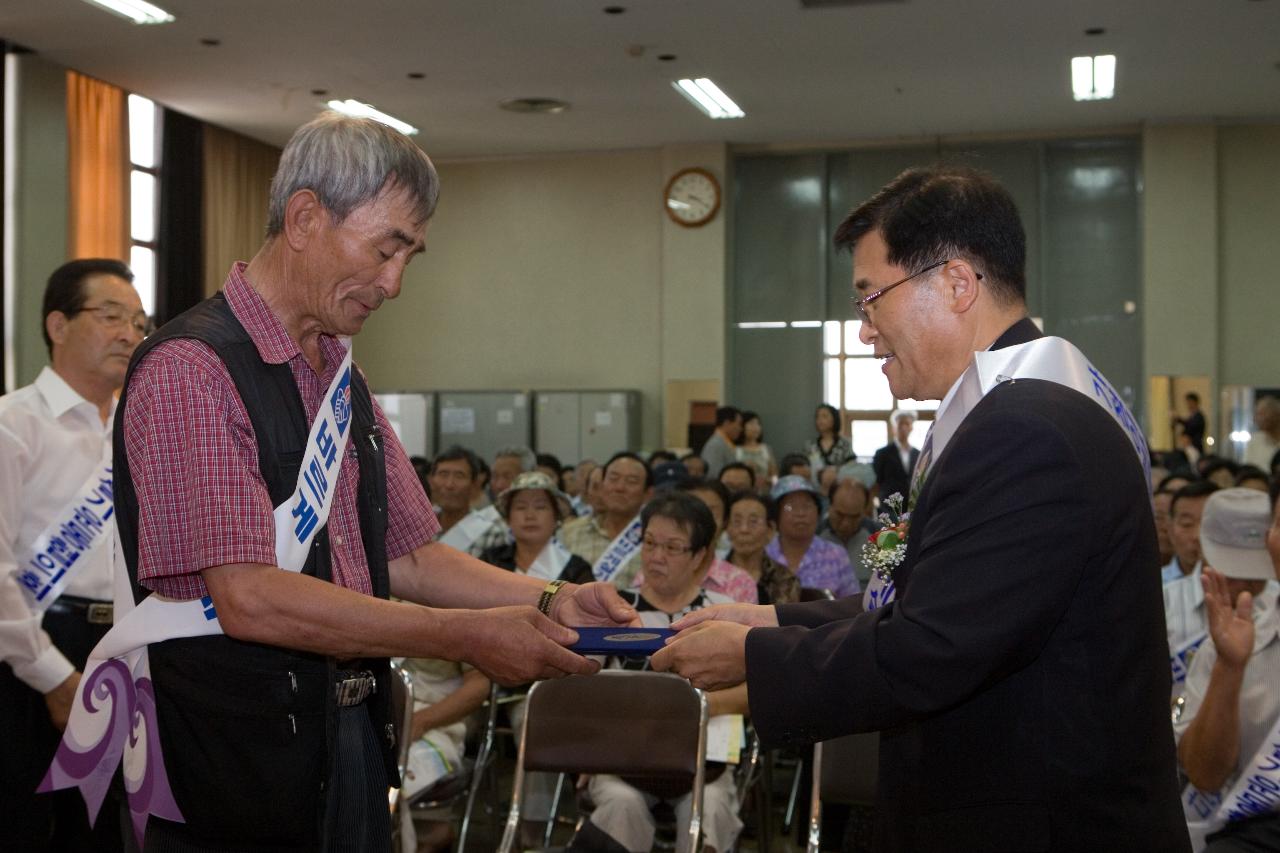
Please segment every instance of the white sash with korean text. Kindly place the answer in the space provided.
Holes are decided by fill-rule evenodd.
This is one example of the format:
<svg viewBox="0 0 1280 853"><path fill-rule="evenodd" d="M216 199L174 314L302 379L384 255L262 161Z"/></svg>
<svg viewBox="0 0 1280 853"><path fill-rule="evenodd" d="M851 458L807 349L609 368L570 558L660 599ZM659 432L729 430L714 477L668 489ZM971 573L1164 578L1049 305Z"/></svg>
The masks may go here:
<svg viewBox="0 0 1280 853"><path fill-rule="evenodd" d="M1266 738L1230 788L1218 793L1206 793L1189 784L1183 794L1183 805L1195 852L1203 849L1206 836L1224 827L1227 823L1280 811L1280 718L1278 718Z"/></svg>
<svg viewBox="0 0 1280 853"><path fill-rule="evenodd" d="M500 521L501 517L496 508L491 506L478 510L474 510L464 517L443 534L438 541L464 552L469 552L479 538L495 524Z"/></svg>
<svg viewBox="0 0 1280 853"><path fill-rule="evenodd" d="M1177 694L1181 694L1181 688L1185 683L1192 659L1196 652L1209 636L1207 632L1186 641L1173 650L1170 656L1172 683Z"/></svg>
<svg viewBox="0 0 1280 853"><path fill-rule="evenodd" d="M60 596L89 561L90 556L104 549L111 549L115 534L110 441L108 442L102 460L72 499L54 518L19 559L16 578L33 612L42 613Z"/></svg>
<svg viewBox="0 0 1280 853"><path fill-rule="evenodd" d="M1146 440L1137 422L1113 387L1074 345L1062 338L1050 336L999 349L975 352L973 361L941 403L936 421L930 431L932 442L932 459L940 459L947 445L967 416L986 394L1002 383L1022 379L1034 379L1051 381L1082 393L1100 406L1115 420L1129 440L1146 476L1145 482L1150 482L1150 460ZM894 600L893 580L886 582L873 573L864 596L864 609L871 610Z"/></svg>
<svg viewBox="0 0 1280 853"><path fill-rule="evenodd" d="M180 823L184 818L173 799L161 755L147 647L165 640L223 634L210 595L198 600L172 600L153 593L136 606L124 571L114 572L116 623L90 654L63 738L38 791L79 787L86 802L91 823L95 821L116 768L123 758L125 787L136 836L141 846L149 814ZM348 440L351 417L351 387L352 359L350 341L344 341L348 351L328 388L310 432L294 494L274 510L276 559L281 570L301 572L316 533L326 524L332 506L336 482ZM126 563L117 544L117 569Z"/></svg>
<svg viewBox="0 0 1280 853"><path fill-rule="evenodd" d="M597 581L610 582L640 548L642 533L642 523L638 514L613 540L593 567L593 575Z"/></svg>

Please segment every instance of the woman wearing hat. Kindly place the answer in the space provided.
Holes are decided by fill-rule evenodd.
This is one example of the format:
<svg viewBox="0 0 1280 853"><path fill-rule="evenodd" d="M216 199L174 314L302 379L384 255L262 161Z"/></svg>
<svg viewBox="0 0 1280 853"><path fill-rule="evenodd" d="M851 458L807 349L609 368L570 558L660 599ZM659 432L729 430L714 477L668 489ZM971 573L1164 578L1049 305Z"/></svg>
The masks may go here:
<svg viewBox="0 0 1280 853"><path fill-rule="evenodd" d="M509 527L514 541L487 549L481 558L495 566L549 581L558 579L576 583L587 583L594 580L591 566L582 558L572 554L553 538L560 523L573 515L569 499L546 473L530 471L518 475L509 487L499 495L496 501L497 509Z"/></svg>
<svg viewBox="0 0 1280 853"><path fill-rule="evenodd" d="M778 535L767 547L765 553L774 561L790 568L804 587L829 590L837 599L859 592L860 586L845 548L816 536L821 515L827 500L808 479L797 475L789 475L779 479L772 492L772 497L778 506Z"/></svg>

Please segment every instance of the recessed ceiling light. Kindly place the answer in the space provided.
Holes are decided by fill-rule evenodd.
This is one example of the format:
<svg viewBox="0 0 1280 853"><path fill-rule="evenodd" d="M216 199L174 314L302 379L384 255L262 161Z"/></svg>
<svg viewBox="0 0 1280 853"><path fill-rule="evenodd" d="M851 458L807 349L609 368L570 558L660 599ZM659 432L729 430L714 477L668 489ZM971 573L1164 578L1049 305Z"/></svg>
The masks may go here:
<svg viewBox="0 0 1280 853"><path fill-rule="evenodd" d="M132 21L137 24L160 24L173 22L175 18L172 14L144 0L83 0L86 2Z"/></svg>
<svg viewBox="0 0 1280 853"><path fill-rule="evenodd" d="M675 89L680 92L692 103L713 119L741 118L745 116L744 111L709 78L698 78L696 79L681 79L672 84Z"/></svg>
<svg viewBox="0 0 1280 853"><path fill-rule="evenodd" d="M1111 99L1114 95L1116 67L1116 57L1112 55L1074 57L1071 61L1071 72L1073 95L1076 101Z"/></svg>
<svg viewBox="0 0 1280 853"><path fill-rule="evenodd" d="M394 128L407 135L418 134L418 129L403 121L381 111L368 104L363 103L353 99L343 101L337 100L331 100L326 104L330 109L349 116L369 118Z"/></svg>
<svg viewBox="0 0 1280 853"><path fill-rule="evenodd" d="M508 99L500 102L499 106L505 110L523 113L544 113L553 114L562 112L568 109L570 105L565 101L549 98L528 97Z"/></svg>

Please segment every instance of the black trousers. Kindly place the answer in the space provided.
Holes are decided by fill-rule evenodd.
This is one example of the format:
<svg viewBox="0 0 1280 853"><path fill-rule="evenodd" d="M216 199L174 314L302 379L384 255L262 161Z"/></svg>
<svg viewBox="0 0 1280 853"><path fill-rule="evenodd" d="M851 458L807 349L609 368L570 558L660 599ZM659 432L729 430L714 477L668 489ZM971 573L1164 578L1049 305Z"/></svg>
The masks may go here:
<svg viewBox="0 0 1280 853"><path fill-rule="evenodd" d="M51 722L44 696L17 678L9 665L0 663L0 734L8 743L0 752L0 847L17 851L62 851L116 853L122 849L119 775L97 817L95 827L89 827L87 809L78 789L38 794L35 790L47 771L62 735ZM91 625L79 613L46 615L43 625L57 647L81 671L91 650L111 626Z"/></svg>
<svg viewBox="0 0 1280 853"><path fill-rule="evenodd" d="M1270 814L1229 824L1222 830L1208 837L1204 853L1263 853L1280 850L1280 814Z"/></svg>
<svg viewBox="0 0 1280 853"><path fill-rule="evenodd" d="M391 853L391 828L386 775L381 748L366 705L339 709L334 755L326 787L323 853ZM235 845L206 843L187 832L184 825L153 818L149 821L144 848L145 853L280 853L279 845L265 846L251 842ZM261 796L270 797L271 791L263 791ZM299 851L308 849L303 845L295 849ZM281 772L288 772L290 768L282 767Z"/></svg>

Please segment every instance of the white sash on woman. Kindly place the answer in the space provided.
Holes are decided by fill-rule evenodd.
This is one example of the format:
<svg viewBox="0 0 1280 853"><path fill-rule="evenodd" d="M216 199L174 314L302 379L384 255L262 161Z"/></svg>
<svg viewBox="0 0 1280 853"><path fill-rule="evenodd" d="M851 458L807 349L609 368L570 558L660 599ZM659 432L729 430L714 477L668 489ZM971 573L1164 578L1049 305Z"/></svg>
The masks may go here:
<svg viewBox="0 0 1280 853"><path fill-rule="evenodd" d="M108 441L102 460L75 495L54 518L19 559L16 578L33 612L42 613L59 597L88 562L88 555L103 547L110 548L115 536L113 493L112 489L111 446Z"/></svg>
<svg viewBox="0 0 1280 853"><path fill-rule="evenodd" d="M1102 375L1073 344L1061 338L1049 336L1005 348L975 352L973 361L941 403L936 421L930 431L932 442L932 459L938 460L963 421L984 396L999 384L1019 379L1035 379L1051 381L1078 391L1093 400L1113 417L1129 439L1146 475L1145 483L1150 481L1150 459L1144 435L1120 396ZM883 581L873 573L864 596L864 609L872 610L893 600L892 581Z"/></svg>
<svg viewBox="0 0 1280 853"><path fill-rule="evenodd" d="M95 821L116 767L123 758L125 784L136 837L141 845L149 814L180 823L184 818L174 802L161 754L147 646L169 639L223 634L210 595L197 600L172 600L153 593L135 607L126 573L124 556L117 541L117 560L114 575L116 624L94 648L87 663L63 738L38 791L79 787L86 803L91 824ZM331 383L308 436L307 445L294 494L274 510L276 558L280 569L297 572L302 570L315 535L325 525L332 506L336 481L349 437L352 358L350 340L344 340L347 352Z"/></svg>
<svg viewBox="0 0 1280 853"><path fill-rule="evenodd" d="M571 553L553 537L542 550L526 572L528 576L542 580L551 581L559 578L572 557Z"/></svg>

